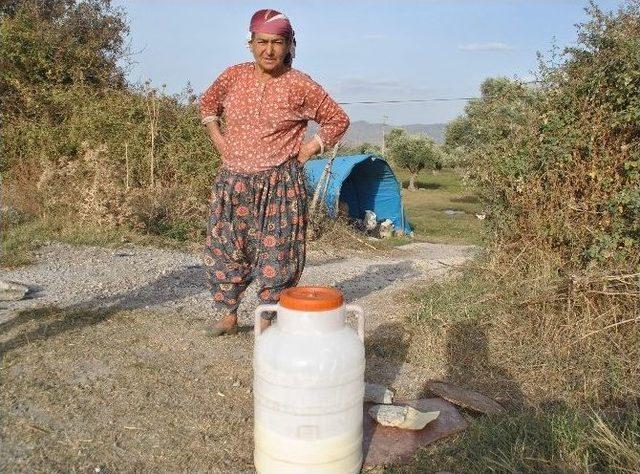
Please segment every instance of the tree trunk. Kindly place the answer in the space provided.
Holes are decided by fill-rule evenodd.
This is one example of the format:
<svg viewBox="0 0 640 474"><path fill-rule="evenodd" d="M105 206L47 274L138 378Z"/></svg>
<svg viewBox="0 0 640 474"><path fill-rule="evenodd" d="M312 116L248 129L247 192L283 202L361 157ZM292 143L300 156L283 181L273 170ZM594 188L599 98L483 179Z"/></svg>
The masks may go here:
<svg viewBox="0 0 640 474"><path fill-rule="evenodd" d="M408 190L413 191L417 190L416 189L415 184L415 179L417 175L417 173L411 173L409 181Z"/></svg>

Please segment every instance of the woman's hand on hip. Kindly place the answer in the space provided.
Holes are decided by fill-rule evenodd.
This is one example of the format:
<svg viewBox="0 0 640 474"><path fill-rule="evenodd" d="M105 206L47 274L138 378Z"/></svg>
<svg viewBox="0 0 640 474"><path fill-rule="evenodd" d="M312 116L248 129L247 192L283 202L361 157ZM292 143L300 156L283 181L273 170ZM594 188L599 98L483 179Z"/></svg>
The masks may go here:
<svg viewBox="0 0 640 474"><path fill-rule="evenodd" d="M320 146L316 139L311 139L301 145L298 155L297 160L302 164L303 164L320 151Z"/></svg>

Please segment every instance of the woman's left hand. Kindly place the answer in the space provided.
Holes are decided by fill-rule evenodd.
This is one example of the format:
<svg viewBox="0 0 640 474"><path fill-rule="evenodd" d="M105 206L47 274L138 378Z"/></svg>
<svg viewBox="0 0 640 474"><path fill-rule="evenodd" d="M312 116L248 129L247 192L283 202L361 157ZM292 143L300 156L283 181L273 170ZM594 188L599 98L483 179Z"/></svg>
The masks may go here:
<svg viewBox="0 0 640 474"><path fill-rule="evenodd" d="M297 159L299 163L303 164L320 151L320 146L316 139L312 139L302 144L300 148Z"/></svg>

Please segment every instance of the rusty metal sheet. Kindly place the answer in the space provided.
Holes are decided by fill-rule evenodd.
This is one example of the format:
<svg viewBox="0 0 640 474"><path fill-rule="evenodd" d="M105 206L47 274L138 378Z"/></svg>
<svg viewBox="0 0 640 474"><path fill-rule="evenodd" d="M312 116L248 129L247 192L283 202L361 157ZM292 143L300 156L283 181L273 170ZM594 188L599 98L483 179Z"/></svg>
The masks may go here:
<svg viewBox="0 0 640 474"><path fill-rule="evenodd" d="M438 381L428 381L426 384L427 388L435 394L456 405L471 409L484 414L494 414L503 413L505 410L499 403L484 395L478 392L455 385L450 383Z"/></svg>
<svg viewBox="0 0 640 474"><path fill-rule="evenodd" d="M364 403L364 440L363 451L365 468L382 465L403 464L409 463L417 450L445 437L449 436L464 430L469 424L452 404L439 398L433 398L408 401L395 401L395 405L407 405L424 412L431 411L440 411L440 416L421 430L408 430L380 425L368 415L368 410L372 403Z"/></svg>

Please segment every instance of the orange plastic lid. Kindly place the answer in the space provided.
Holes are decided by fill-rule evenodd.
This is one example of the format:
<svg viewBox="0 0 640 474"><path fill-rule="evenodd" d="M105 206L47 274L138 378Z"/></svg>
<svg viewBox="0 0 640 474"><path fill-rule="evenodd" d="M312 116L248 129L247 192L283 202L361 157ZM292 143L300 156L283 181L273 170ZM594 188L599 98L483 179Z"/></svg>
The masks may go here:
<svg viewBox="0 0 640 474"><path fill-rule="evenodd" d="M304 311L319 311L332 310L338 308L343 305L344 300L342 292L335 288L326 286L300 286L286 289L280 293L279 304L283 307L290 309Z"/></svg>

